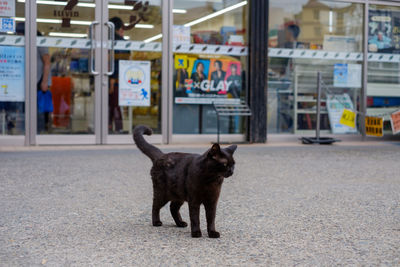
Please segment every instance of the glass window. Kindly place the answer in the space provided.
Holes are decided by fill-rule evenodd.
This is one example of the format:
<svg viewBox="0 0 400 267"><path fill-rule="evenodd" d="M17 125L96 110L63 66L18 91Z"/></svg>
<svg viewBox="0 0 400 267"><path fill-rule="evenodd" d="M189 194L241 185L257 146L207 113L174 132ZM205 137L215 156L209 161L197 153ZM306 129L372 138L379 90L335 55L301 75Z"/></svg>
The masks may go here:
<svg viewBox="0 0 400 267"><path fill-rule="evenodd" d="M173 133L180 134L216 133L217 129L216 114L213 109L212 103L234 103L246 99L246 86L245 80L247 64L247 13L248 1L230 0L218 1L174 0L173 42L174 62L174 86ZM221 117L221 133L243 133L243 125L244 119L240 117Z"/></svg>
<svg viewBox="0 0 400 267"><path fill-rule="evenodd" d="M370 5L368 24L369 28L368 45L368 76L367 99L367 115L374 116L384 117L384 130L385 134L392 134L390 119L390 114L400 108L400 15L400 7L394 7L378 5Z"/></svg>
<svg viewBox="0 0 400 267"><path fill-rule="evenodd" d="M362 4L329 1L303 0L270 0L269 28L268 106L268 133L304 133L314 131L316 123L316 100L317 72L321 71L324 84L322 92L321 123L321 129L327 132L340 133L353 133L358 130L343 126L338 123L343 108L358 109L361 89L362 74L363 8Z"/></svg>
<svg viewBox="0 0 400 267"><path fill-rule="evenodd" d="M18 28L17 22L24 24L25 18L25 3L21 3L16 1L0 1L0 18L1 22L0 35L0 135L24 135L25 133L25 46L24 32Z"/></svg>

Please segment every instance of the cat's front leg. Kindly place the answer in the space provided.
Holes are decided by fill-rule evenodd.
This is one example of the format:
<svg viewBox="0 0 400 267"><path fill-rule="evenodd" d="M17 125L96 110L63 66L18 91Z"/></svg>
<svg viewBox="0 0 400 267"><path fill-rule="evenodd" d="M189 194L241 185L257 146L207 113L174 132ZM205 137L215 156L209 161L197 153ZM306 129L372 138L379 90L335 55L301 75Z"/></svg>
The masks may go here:
<svg viewBox="0 0 400 267"><path fill-rule="evenodd" d="M198 238L202 236L202 234L200 228L200 222L199 218L200 214L200 204L189 202L189 212L191 224L191 236L194 238Z"/></svg>
<svg viewBox="0 0 400 267"><path fill-rule="evenodd" d="M219 238L220 236L219 232L217 232L215 228L215 224L216 210L217 204L216 202L214 203L209 203L205 204L206 216L207 222L207 226L208 236L211 238Z"/></svg>

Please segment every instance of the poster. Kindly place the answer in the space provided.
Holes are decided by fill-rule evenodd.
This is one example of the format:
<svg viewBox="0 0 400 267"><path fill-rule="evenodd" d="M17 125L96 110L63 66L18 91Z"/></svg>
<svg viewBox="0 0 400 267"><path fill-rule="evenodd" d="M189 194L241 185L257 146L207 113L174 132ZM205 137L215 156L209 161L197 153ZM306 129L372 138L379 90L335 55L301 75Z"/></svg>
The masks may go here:
<svg viewBox="0 0 400 267"><path fill-rule="evenodd" d="M368 40L368 52L388 53L396 54L400 53L400 11L389 10L379 9L370 9L369 12L368 31L369 29Z"/></svg>
<svg viewBox="0 0 400 267"><path fill-rule="evenodd" d="M181 55L175 55L176 78L175 81L175 103L180 104L200 104L225 103L239 102L242 90L241 65L239 61L228 59L207 59L197 58L193 56Z"/></svg>
<svg viewBox="0 0 400 267"><path fill-rule="evenodd" d="M383 137L384 133L384 118L382 117L378 117L366 116L365 118L365 122L366 134L367 136L382 137Z"/></svg>
<svg viewBox="0 0 400 267"><path fill-rule="evenodd" d="M25 101L25 61L24 63L25 55L25 47L0 46L0 101L19 102Z"/></svg>
<svg viewBox="0 0 400 267"><path fill-rule="evenodd" d="M340 87L357 88L361 88L361 86L362 80L361 82L362 74L362 68L361 64L335 64L334 67L334 87Z"/></svg>
<svg viewBox="0 0 400 267"><path fill-rule="evenodd" d="M151 61L141 61L123 60L119 60L119 106L150 106L150 95L151 65Z"/></svg>
<svg viewBox="0 0 400 267"><path fill-rule="evenodd" d="M0 3L0 17L15 17L15 4L16 0L1 0Z"/></svg>
<svg viewBox="0 0 400 267"><path fill-rule="evenodd" d="M328 115L330 123L332 133L337 134L356 133L357 129L346 126L341 124L340 121L342 115L345 108L353 111L353 104L351 99L348 94L339 94L337 95L327 94L327 105Z"/></svg>
<svg viewBox="0 0 400 267"><path fill-rule="evenodd" d="M191 31L190 27L186 27L182 25L174 25L173 28L173 43L174 45L183 44L190 44L191 42L191 36L190 31Z"/></svg>
<svg viewBox="0 0 400 267"><path fill-rule="evenodd" d="M400 133L400 110L397 111L391 114L391 117L390 117L392 129L394 135Z"/></svg>

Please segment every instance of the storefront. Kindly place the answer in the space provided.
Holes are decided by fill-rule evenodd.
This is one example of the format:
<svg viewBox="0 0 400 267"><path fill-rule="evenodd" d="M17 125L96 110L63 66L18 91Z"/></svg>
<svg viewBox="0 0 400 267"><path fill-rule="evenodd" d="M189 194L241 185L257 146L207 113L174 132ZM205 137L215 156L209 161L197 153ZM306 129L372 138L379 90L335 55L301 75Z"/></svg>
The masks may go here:
<svg viewBox="0 0 400 267"><path fill-rule="evenodd" d="M251 106L254 115L249 119L242 117L223 117L221 124L223 141L242 141L248 139L255 142L265 142L268 133L302 134L315 128L315 95L317 71L322 71L327 90L323 94L324 100L322 126L326 132L340 132L339 127L331 126L334 112L328 111L329 104L339 100L360 113L359 117L384 114L387 133L391 130L388 115L400 106L400 39L400 3L383 1L251 0L152 0L144 1L122 0L36 1L11 0L0 2L1 35L0 40L0 144L132 144L131 132L134 125L147 124L155 131L150 141L159 143L215 141L217 128L216 115L211 103L233 103L244 101ZM361 122L355 130L340 130L350 134L365 134L364 126Z"/></svg>

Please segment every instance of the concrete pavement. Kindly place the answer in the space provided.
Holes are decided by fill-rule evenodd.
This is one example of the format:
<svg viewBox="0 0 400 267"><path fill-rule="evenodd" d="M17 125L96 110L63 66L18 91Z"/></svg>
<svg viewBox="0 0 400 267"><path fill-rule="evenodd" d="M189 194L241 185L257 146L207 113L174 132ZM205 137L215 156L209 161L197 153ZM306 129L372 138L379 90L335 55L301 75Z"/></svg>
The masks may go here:
<svg viewBox="0 0 400 267"><path fill-rule="evenodd" d="M390 143L380 145L362 146L357 145L313 146L239 146L236 155L236 174L224 182L217 214L216 226L222 237L218 240L206 238L204 210L201 216L203 238L191 239L189 228L175 228L167 206L163 208L161 215L164 226L156 228L151 226L151 212L152 190L149 174L150 160L133 147L64 147L3 150L0 155L0 266L200 266L333 265L379 265L400 266L400 146ZM204 152L207 147L199 146L164 147L164 151ZM181 209L183 219L189 221L187 203Z"/></svg>

